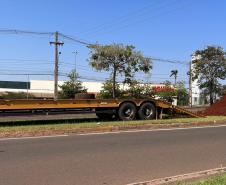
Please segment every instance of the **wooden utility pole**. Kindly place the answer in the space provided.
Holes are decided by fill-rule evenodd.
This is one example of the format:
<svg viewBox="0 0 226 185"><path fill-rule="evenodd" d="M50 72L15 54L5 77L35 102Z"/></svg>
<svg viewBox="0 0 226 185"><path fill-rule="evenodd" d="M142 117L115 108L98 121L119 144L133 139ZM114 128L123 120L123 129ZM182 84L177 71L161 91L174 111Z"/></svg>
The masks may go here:
<svg viewBox="0 0 226 185"><path fill-rule="evenodd" d="M192 77L191 72L192 74L191 68L192 62L190 62L189 65L189 107L192 108L192 82L191 75Z"/></svg>
<svg viewBox="0 0 226 185"><path fill-rule="evenodd" d="M55 42L50 42L50 46L51 44L55 44L55 63L54 78L54 99L57 99L58 93L58 45L62 45L65 43L58 42L58 31L56 31L55 34Z"/></svg>

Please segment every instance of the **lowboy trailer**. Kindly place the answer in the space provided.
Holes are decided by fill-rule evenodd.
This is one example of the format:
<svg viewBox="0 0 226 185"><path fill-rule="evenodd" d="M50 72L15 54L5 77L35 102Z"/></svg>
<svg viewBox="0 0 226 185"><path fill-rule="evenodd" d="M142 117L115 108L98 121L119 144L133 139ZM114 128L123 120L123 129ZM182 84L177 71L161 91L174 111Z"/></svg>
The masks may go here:
<svg viewBox="0 0 226 185"><path fill-rule="evenodd" d="M23 100L19 99L15 100L0 100L0 116L4 116L11 112L19 112L28 111L33 112L38 111L42 111L46 113L53 111L61 110L65 113L72 110L76 113L95 113L99 119L109 119L114 116L120 120L129 121L134 120L138 118L143 120L156 119L162 118L162 114L167 114L172 116L191 117L204 117L204 116L194 113L173 105L167 102L161 100L151 99L60 99L54 100L46 99L33 99Z"/></svg>

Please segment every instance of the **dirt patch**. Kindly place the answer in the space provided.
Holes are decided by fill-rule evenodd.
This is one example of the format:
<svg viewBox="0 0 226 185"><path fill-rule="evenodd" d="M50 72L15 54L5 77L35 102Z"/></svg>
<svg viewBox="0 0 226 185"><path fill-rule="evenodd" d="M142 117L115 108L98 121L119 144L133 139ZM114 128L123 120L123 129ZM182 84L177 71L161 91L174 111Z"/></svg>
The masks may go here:
<svg viewBox="0 0 226 185"><path fill-rule="evenodd" d="M216 102L212 105L206 109L202 111L198 111L197 113L205 116L226 116L226 96L222 97L219 101Z"/></svg>

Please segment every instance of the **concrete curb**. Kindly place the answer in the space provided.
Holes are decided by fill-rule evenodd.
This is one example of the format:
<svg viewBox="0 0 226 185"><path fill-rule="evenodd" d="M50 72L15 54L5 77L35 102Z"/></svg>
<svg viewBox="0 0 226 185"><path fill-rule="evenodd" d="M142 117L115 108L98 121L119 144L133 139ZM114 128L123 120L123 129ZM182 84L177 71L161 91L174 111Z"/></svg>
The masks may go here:
<svg viewBox="0 0 226 185"><path fill-rule="evenodd" d="M218 168L209 170L192 173L175 176L162 178L149 181L143 182L134 183L128 184L126 185L158 185L173 184L179 182L193 182L197 180L203 180L211 176L218 175L219 175L226 172L226 167Z"/></svg>
<svg viewBox="0 0 226 185"><path fill-rule="evenodd" d="M79 134L84 133L103 132L120 131L133 130L137 130L162 129L191 127L202 126L211 126L222 125L226 125L226 120L221 120L219 121L208 121L184 123L180 123L160 124L145 124L125 125L105 126L99 126L91 128L83 128L63 129L56 129L46 130L26 131L18 131L0 132L0 138L24 137L41 136L55 135L62 134Z"/></svg>

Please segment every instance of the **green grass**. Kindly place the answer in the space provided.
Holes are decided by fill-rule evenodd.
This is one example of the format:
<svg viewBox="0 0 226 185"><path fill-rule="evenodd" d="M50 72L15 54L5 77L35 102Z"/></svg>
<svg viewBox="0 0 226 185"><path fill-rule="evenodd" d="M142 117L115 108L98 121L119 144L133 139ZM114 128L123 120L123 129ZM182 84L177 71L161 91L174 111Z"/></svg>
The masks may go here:
<svg viewBox="0 0 226 185"><path fill-rule="evenodd" d="M56 120L57 119L43 120L15 121L8 121L0 122L0 132L13 131L31 131L36 130L57 129L62 129L83 128L89 128L105 126L123 125L127 125L148 124L157 124L178 123L183 123L196 122L225 120L226 122L226 117L224 116L210 116L206 118L176 118L172 119L152 120L140 120L125 122L127 121L108 121L104 122L100 121L96 118L75 118ZM101 124L96 124L99 122Z"/></svg>
<svg viewBox="0 0 226 185"><path fill-rule="evenodd" d="M191 183L177 183L174 185L226 185L226 174L222 174L220 175L216 175L218 176L211 177L206 180L202 181L198 181Z"/></svg>

